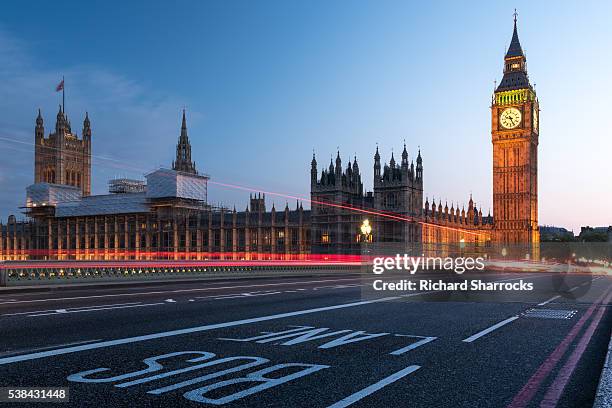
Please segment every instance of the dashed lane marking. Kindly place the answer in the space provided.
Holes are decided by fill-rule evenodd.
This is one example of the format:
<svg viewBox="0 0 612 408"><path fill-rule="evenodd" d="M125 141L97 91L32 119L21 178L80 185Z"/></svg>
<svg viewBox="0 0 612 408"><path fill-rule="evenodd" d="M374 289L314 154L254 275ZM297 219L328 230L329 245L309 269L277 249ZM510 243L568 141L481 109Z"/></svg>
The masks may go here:
<svg viewBox="0 0 612 408"><path fill-rule="evenodd" d="M416 371L421 367L417 365L412 365L401 370L369 386L337 402L329 406L328 408L343 408L351 405L357 402L379 390L392 383Z"/></svg>
<svg viewBox="0 0 612 408"><path fill-rule="evenodd" d="M519 316L513 316L509 318L495 324L469 337L463 340L463 342L471 343L478 339L511 322L519 318Z"/></svg>
<svg viewBox="0 0 612 408"><path fill-rule="evenodd" d="M543 306L561 297L560 295L557 295L543 302L537 304L537 306Z"/></svg>

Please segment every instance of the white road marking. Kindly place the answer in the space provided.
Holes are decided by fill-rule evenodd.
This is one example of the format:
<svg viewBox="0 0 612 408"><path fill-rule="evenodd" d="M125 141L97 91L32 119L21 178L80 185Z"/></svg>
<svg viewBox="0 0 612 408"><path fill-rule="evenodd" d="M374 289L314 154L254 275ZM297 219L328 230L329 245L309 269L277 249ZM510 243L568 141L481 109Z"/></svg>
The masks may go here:
<svg viewBox="0 0 612 408"><path fill-rule="evenodd" d="M216 300L234 299L239 298L244 298L262 296L273 295L283 293L279 291L274 291L276 292L256 293L245 293L230 295L225 295L212 297Z"/></svg>
<svg viewBox="0 0 612 408"><path fill-rule="evenodd" d="M14 316L31 314L35 313L56 312L71 310L89 309L93 308L110 307L116 306L135 305L143 302L130 302L126 303L108 304L104 305L86 306L70 308L52 309L33 311L13 313L4 314L1 316Z"/></svg>
<svg viewBox="0 0 612 408"><path fill-rule="evenodd" d="M541 303L538 303L537 306L542 306L547 304L561 297L560 295L557 295Z"/></svg>
<svg viewBox="0 0 612 408"><path fill-rule="evenodd" d="M283 282L263 284L242 285L214 287L187 289L180 289L169 291L161 291L139 292L114 294L98 295L82 296L58 298L37 299L31 300L24 300L12 302L0 302L0 304L17 304L24 303L47 302L66 300L89 299L112 297L119 297L136 296L156 294L179 293L228 289L235 289L257 287L263 287L289 285L293 285L330 282L347 281L361 280L363 278L344 278L340 279L306 281L292 282ZM307 290L305 289L296 289L299 290Z"/></svg>
<svg viewBox="0 0 612 408"><path fill-rule="evenodd" d="M513 316L500 322L467 338L462 341L465 342L469 343L474 341L501 327L519 318L518 316Z"/></svg>
<svg viewBox="0 0 612 408"><path fill-rule="evenodd" d="M569 290L571 292L578 289L579 287L580 286L577 286L573 287L573 288Z"/></svg>
<svg viewBox="0 0 612 408"><path fill-rule="evenodd" d="M170 303L176 303L176 300L169 298L170 299L166 299L165 302Z"/></svg>
<svg viewBox="0 0 612 408"><path fill-rule="evenodd" d="M16 350L0 353L0 357L9 355L13 355L28 352L46 350L63 347L90 343L97 342L101 341L101 339L94 339L92 340L87 340L75 342L66 343L50 346L39 347L21 350Z"/></svg>
<svg viewBox="0 0 612 408"><path fill-rule="evenodd" d="M343 408L351 405L392 383L416 371L421 367L417 365L412 365L401 370L369 386L329 406L328 408Z"/></svg>
<svg viewBox="0 0 612 408"><path fill-rule="evenodd" d="M395 336L400 337L404 337L421 338L421 340L402 348L396 350L388 354L395 355L400 355L417 348L421 346L437 339L439 337L427 336L405 335L399 334L395 334Z"/></svg>
<svg viewBox="0 0 612 408"><path fill-rule="evenodd" d="M248 324L316 313L325 311L341 309L396 300L408 297L434 293L437 291L429 291L407 294L403 295L349 303L296 311L226 322L156 333L101 342L52 350L5 358L0 358L0 366L17 362L33 360L54 356L110 347L114 346L170 337L180 335L213 330L221 328L234 327ZM497 281L516 280L518 278ZM106 295L99 295L102 297Z"/></svg>
<svg viewBox="0 0 612 408"><path fill-rule="evenodd" d="M165 302L158 302L160 303L138 304L121 306L107 307L91 307L86 309L70 310L63 309L59 309L53 312L46 313L28 314L27 317L36 317L63 314L79 313L86 312L108 310L128 308L144 307L160 305L165 305Z"/></svg>
<svg viewBox="0 0 612 408"><path fill-rule="evenodd" d="M112 340L52 350L5 358L0 358L0 366L16 362L34 360L54 356L110 347L118 345L130 344L145 341L213 330L223 328L240 326L248 324L316 313L384 302L402 299L402 295L371 300L362 301L315 308L258 317L194 327L174 330ZM431 292L422 292L411 294L413 296L423 295Z"/></svg>
<svg viewBox="0 0 612 408"><path fill-rule="evenodd" d="M342 285L341 284L337 285L323 286L313 288L312 290L329 289L342 289L347 288L360 287L364 285L360 284L346 284Z"/></svg>

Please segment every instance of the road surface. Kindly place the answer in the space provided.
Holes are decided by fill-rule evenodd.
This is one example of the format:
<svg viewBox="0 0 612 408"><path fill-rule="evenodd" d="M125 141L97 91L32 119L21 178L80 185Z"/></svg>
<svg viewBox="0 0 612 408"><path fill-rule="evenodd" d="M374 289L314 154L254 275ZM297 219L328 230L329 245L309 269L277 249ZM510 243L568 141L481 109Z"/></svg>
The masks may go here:
<svg viewBox="0 0 612 408"><path fill-rule="evenodd" d="M612 319L609 309L612 286L611 277L569 278L567 290L577 296L560 295L549 274L497 274L490 278L497 281L523 280L534 284L535 290L508 298L496 294L486 297L464 295L448 297L416 293L388 292L377 297L370 296L373 277L348 274L320 277L269 278L74 289L45 292L0 293L0 387L69 387L69 402L52 406L108 407L210 406L365 407L501 407L539 406L588 407L593 401L611 333Z"/></svg>

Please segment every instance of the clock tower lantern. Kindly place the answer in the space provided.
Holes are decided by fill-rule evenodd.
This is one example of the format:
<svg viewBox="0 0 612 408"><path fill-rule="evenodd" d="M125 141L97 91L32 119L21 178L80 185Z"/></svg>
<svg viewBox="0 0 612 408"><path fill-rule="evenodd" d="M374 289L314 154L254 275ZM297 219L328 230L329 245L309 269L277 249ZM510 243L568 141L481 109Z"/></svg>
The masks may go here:
<svg viewBox="0 0 612 408"><path fill-rule="evenodd" d="M515 12L514 19L514 29L512 39L504 59L504 72L503 77L493 94L491 110L492 115L493 179L494 242L502 244L539 244L537 177L537 154L539 130L539 115L538 101L535 90L530 84L526 66L526 59L518 38L516 16Z"/></svg>

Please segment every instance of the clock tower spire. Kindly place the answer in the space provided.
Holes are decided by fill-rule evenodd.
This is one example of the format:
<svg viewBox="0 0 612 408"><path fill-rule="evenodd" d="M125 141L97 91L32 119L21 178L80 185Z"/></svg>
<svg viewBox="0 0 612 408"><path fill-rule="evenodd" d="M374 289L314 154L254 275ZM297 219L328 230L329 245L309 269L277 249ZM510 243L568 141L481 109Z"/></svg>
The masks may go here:
<svg viewBox="0 0 612 408"><path fill-rule="evenodd" d="M539 129L538 116L539 112L537 96L529 80L526 64L526 58L519 40L517 25L517 14L515 9L513 35L504 59L503 77L494 92L491 109L492 116L493 178L494 241L503 244L539 244L537 177L537 156Z"/></svg>

